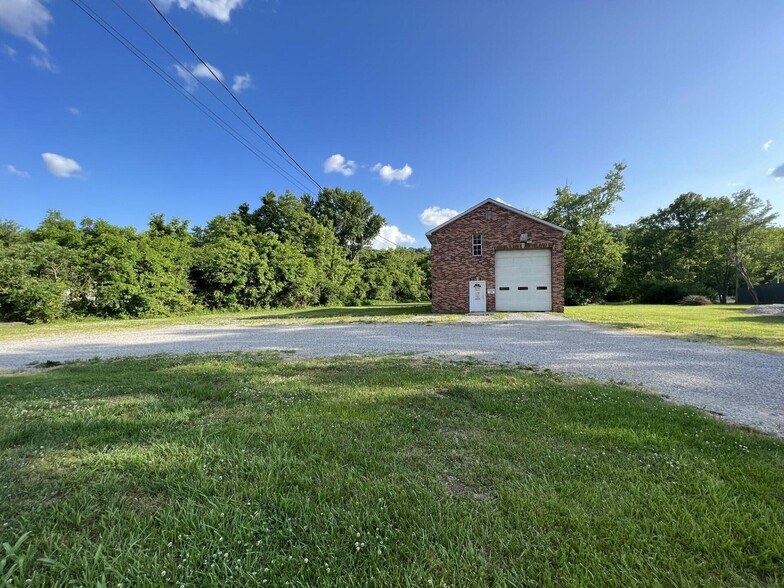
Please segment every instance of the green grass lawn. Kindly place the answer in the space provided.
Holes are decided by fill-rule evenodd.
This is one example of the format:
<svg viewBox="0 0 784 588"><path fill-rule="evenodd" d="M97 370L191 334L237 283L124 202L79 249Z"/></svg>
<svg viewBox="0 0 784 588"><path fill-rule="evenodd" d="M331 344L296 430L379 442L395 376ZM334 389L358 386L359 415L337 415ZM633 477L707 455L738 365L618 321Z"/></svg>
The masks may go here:
<svg viewBox="0 0 784 588"><path fill-rule="evenodd" d="M697 306L618 304L567 307L565 315L570 318L653 334L661 334L691 340L718 343L740 348L784 353L784 316L769 316L746 314L747 305L721 305Z"/></svg>
<svg viewBox="0 0 784 588"><path fill-rule="evenodd" d="M110 320L93 318L89 319L63 320L44 324L0 323L0 342L20 339L72 334L112 332L123 330L138 330L186 325L232 325L255 326L266 324L362 322L397 322L417 319L421 315L430 315L432 306L428 303L395 303L350 307L323 307L296 309L252 310L237 312L210 312L194 313L177 316L149 319ZM439 315L425 317L432 322L447 322L457 320L461 315Z"/></svg>
<svg viewBox="0 0 784 588"><path fill-rule="evenodd" d="M781 585L784 579L784 447L780 440L728 426L699 412L623 386L576 380L516 367L394 357L352 358L306 361L270 354L224 354L98 361L0 377L0 540L11 557L0 556L0 580L13 586L496 586L591 585L600 586Z"/></svg>

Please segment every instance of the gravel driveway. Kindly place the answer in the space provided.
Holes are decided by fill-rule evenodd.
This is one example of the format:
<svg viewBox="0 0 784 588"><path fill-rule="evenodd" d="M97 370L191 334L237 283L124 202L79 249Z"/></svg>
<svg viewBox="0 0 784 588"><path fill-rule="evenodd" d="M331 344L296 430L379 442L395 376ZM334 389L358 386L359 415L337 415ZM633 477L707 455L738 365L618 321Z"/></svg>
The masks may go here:
<svg viewBox="0 0 784 588"><path fill-rule="evenodd" d="M633 382L659 392L678 402L699 407L736 423L747 425L784 437L784 355L747 351L612 330L551 315L532 315L509 320L444 324L398 323L251 326L185 326L143 331L126 331L114 334L64 336L0 343L0 370L22 370L32 362L80 360L96 357L138 356L151 354L241 350L294 350L306 358L348 354L425 353L453 357L473 357L487 361L520 363L599 379Z"/></svg>

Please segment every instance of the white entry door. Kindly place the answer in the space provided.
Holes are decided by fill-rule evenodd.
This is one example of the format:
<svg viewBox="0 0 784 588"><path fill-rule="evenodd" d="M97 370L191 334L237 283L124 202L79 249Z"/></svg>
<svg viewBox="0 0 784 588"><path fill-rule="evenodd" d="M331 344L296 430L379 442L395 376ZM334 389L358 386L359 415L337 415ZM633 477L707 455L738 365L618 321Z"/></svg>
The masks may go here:
<svg viewBox="0 0 784 588"><path fill-rule="evenodd" d="M522 250L496 251L496 311L548 311L552 310L551 253L550 249L526 249Z"/></svg>
<svg viewBox="0 0 784 588"><path fill-rule="evenodd" d="M469 281L469 308L470 312L486 312L486 281Z"/></svg>

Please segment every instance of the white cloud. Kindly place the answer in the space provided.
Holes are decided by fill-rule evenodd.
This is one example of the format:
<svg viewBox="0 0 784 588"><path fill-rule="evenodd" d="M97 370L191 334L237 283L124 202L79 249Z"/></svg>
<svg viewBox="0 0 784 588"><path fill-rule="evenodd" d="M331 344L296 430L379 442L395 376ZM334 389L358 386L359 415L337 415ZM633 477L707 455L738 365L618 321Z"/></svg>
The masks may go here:
<svg viewBox="0 0 784 588"><path fill-rule="evenodd" d="M388 249L399 245L412 244L416 242L416 240L413 236L402 233L398 227L394 225L386 225L386 224L381 227L379 234L371 243L371 247L374 249Z"/></svg>
<svg viewBox="0 0 784 588"><path fill-rule="evenodd" d="M181 80L188 91L192 92L196 90L198 83L191 74L189 70L183 67L178 64L175 64L174 67L177 75Z"/></svg>
<svg viewBox="0 0 784 588"><path fill-rule="evenodd" d="M252 87L252 76L248 73L241 75L235 75L233 79L232 90L237 93L239 93L247 89Z"/></svg>
<svg viewBox="0 0 784 588"><path fill-rule="evenodd" d="M730 182L726 185L728 185L728 187L739 187L744 185L743 182Z"/></svg>
<svg viewBox="0 0 784 588"><path fill-rule="evenodd" d="M769 169L769 175L774 178L779 179L784 178L784 164L782 164L778 166L779 167Z"/></svg>
<svg viewBox="0 0 784 588"><path fill-rule="evenodd" d="M16 168L13 165L9 164L6 167L6 171L8 174L16 176L21 178L28 179L32 176L26 171L20 170Z"/></svg>
<svg viewBox="0 0 784 588"><path fill-rule="evenodd" d="M17 52L14 48L8 45L4 44L0 47L0 51L8 57L13 60L15 59Z"/></svg>
<svg viewBox="0 0 784 588"><path fill-rule="evenodd" d="M215 80L214 74L220 81L224 81L224 77L221 71L216 67L209 63L205 66L203 63L199 63L191 68L191 72L194 76L211 80ZM212 73L209 71L212 70Z"/></svg>
<svg viewBox="0 0 784 588"><path fill-rule="evenodd" d="M774 142L773 140L767 140L763 145L763 150L768 151L771 146Z"/></svg>
<svg viewBox="0 0 784 588"><path fill-rule="evenodd" d="M225 79L222 73L216 66L209 64L209 69L202 63L195 64L186 68L178 64L174 65L177 74L184 84L186 89L190 92L195 91L198 85L196 78L200 78L214 81L215 79L210 71L210 68L221 82Z"/></svg>
<svg viewBox="0 0 784 588"><path fill-rule="evenodd" d="M335 154L324 160L323 168L325 173L339 173L345 176L350 176L354 174L357 166L356 162L352 160L347 160L342 154Z"/></svg>
<svg viewBox="0 0 784 588"><path fill-rule="evenodd" d="M244 0L158 0L158 5L164 10L168 10L172 5L176 5L180 8L186 10L192 8L202 15L216 19L222 22L228 22L232 11L239 8L244 4Z"/></svg>
<svg viewBox="0 0 784 588"><path fill-rule="evenodd" d="M419 214L419 219L422 224L428 227L434 227L439 225L459 214L457 210L447 208L443 208L436 206L426 208L422 213Z"/></svg>
<svg viewBox="0 0 784 588"><path fill-rule="evenodd" d="M68 178L72 177L83 169L81 167L75 160L56 154L47 152L42 154L41 156L48 171L53 175L57 177Z"/></svg>
<svg viewBox="0 0 784 588"><path fill-rule="evenodd" d="M407 164L403 167L398 169L393 168L391 165L382 165L381 163L377 163L370 169L375 172L378 172L381 179L388 183L395 181L405 182L413 173L413 169Z"/></svg>
<svg viewBox="0 0 784 588"><path fill-rule="evenodd" d="M496 197L495 200L496 201L503 204L509 204L501 198L500 197Z"/></svg>
<svg viewBox="0 0 784 588"><path fill-rule="evenodd" d="M30 61L35 67L54 73L58 71L58 67L54 65L46 54L41 55L34 55L30 56Z"/></svg>
<svg viewBox="0 0 784 588"><path fill-rule="evenodd" d="M39 37L47 32L48 27L53 21L52 15L41 0L0 0L0 28L14 35L26 40L40 51L46 53L47 49Z"/></svg>
<svg viewBox="0 0 784 588"><path fill-rule="evenodd" d="M78 108L71 106L66 109L71 115L76 116L81 116L81 112Z"/></svg>

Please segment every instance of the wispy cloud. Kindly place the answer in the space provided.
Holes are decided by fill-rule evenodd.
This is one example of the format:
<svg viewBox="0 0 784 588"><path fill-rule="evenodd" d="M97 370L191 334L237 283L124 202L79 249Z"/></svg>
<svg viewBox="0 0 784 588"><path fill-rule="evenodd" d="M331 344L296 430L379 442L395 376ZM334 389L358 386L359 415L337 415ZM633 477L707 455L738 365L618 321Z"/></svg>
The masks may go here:
<svg viewBox="0 0 784 588"><path fill-rule="evenodd" d="M774 142L773 140L767 140L763 145L763 150L768 151L771 146Z"/></svg>
<svg viewBox="0 0 784 588"><path fill-rule="evenodd" d="M421 223L427 227L434 227L439 225L459 214L457 210L435 206L427 208L419 214L419 219Z"/></svg>
<svg viewBox="0 0 784 588"><path fill-rule="evenodd" d="M30 55L30 62L36 67L40 69L55 73L58 71L57 66L53 64L48 55L44 54L39 55Z"/></svg>
<svg viewBox="0 0 784 588"><path fill-rule="evenodd" d="M0 47L0 52L8 57L13 60L16 58L17 50L10 46L5 44Z"/></svg>
<svg viewBox="0 0 784 588"><path fill-rule="evenodd" d="M232 90L237 93L240 93L247 89L252 88L252 76L248 73L240 75L235 75L233 78Z"/></svg>
<svg viewBox="0 0 784 588"><path fill-rule="evenodd" d="M191 72L197 77L212 80L216 77L221 81L223 81L224 77L221 71L216 67L208 63L206 65L202 63L199 63L191 68Z"/></svg>
<svg viewBox="0 0 784 588"><path fill-rule="evenodd" d="M28 179L31 177L29 172L17 169L14 165L8 164L5 169L8 174L16 176L21 178Z"/></svg>
<svg viewBox="0 0 784 588"><path fill-rule="evenodd" d="M82 170L81 166L74 160L58 154L46 152L41 155L47 169L53 176L64 178L70 178Z"/></svg>
<svg viewBox="0 0 784 588"><path fill-rule="evenodd" d="M216 79L210 71L210 69L221 82L225 79L220 69L210 64L209 68L201 63L190 65L186 68L178 64L173 65L178 76L183 82L186 89L190 92L196 91L198 84L197 78L205 79L214 81Z"/></svg>
<svg viewBox="0 0 784 588"><path fill-rule="evenodd" d="M79 116L81 115L81 111L77 108L72 106L70 106L65 109L72 115L75 116Z"/></svg>
<svg viewBox="0 0 784 588"><path fill-rule="evenodd" d="M231 12L239 8L244 4L244 0L158 0L157 4L164 10L168 10L173 4L184 10L193 9L201 15L216 19L222 22L229 22L231 16Z"/></svg>
<svg viewBox="0 0 784 588"><path fill-rule="evenodd" d="M726 185L728 185L728 187L736 188L737 187L743 186L745 184L742 182L730 182Z"/></svg>
<svg viewBox="0 0 784 588"><path fill-rule="evenodd" d="M407 164L397 170L388 164L384 165L377 163L370 169L373 171L378 173L380 178L385 182L390 183L393 181L399 181L404 182L413 174L413 168Z"/></svg>
<svg viewBox="0 0 784 588"><path fill-rule="evenodd" d="M784 163L775 168L772 168L768 170L770 176L776 179L779 179L784 178Z"/></svg>
<svg viewBox="0 0 784 588"><path fill-rule="evenodd" d="M401 232L397 226L384 224L381 228L379 234L371 243L372 249L388 249L397 246L414 244L417 240L412 236Z"/></svg>
<svg viewBox="0 0 784 588"><path fill-rule="evenodd" d="M345 176L350 176L354 174L357 166L356 162L352 160L347 160L342 154L335 154L324 160L323 168L325 173L339 173Z"/></svg>
<svg viewBox="0 0 784 588"><path fill-rule="evenodd" d="M0 28L27 41L43 53L47 53L47 48L39 38L45 35L49 26L53 21L52 15L41 0L0 0Z"/></svg>

